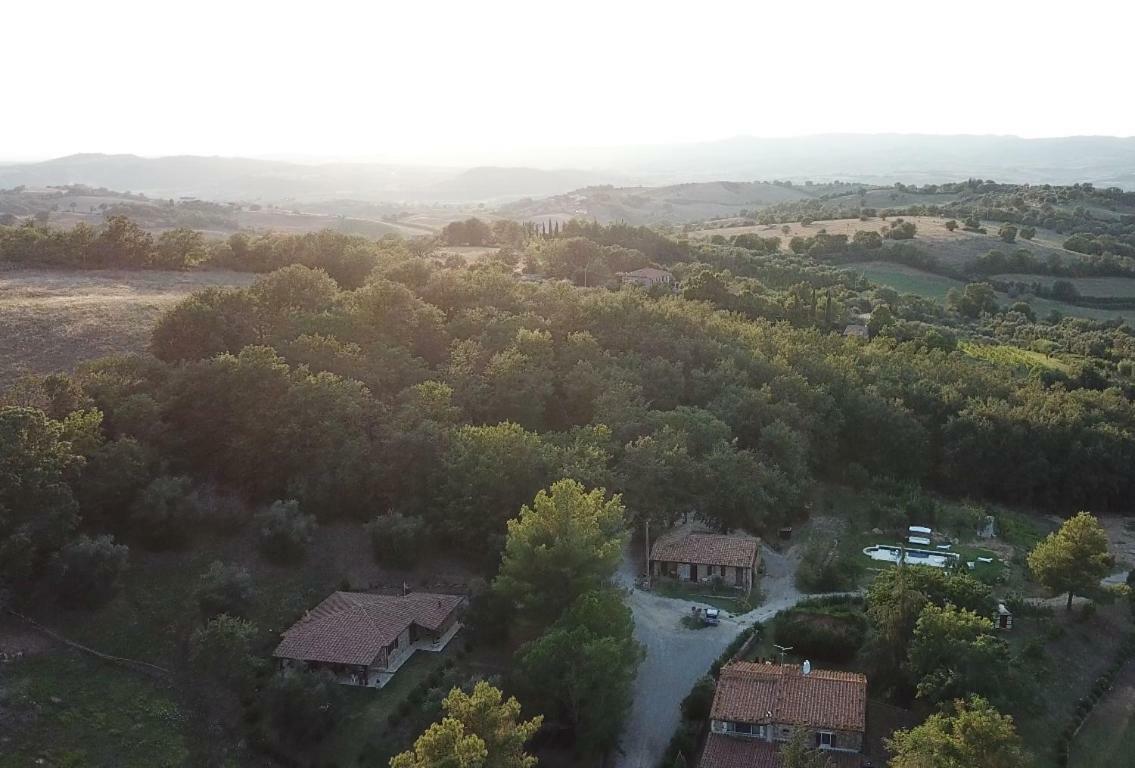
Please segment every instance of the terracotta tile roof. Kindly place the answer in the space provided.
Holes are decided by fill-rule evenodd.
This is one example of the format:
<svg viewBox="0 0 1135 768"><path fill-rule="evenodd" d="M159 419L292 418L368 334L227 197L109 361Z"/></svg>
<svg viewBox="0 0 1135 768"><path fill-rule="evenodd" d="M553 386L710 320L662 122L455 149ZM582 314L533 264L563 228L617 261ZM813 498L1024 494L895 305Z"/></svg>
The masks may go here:
<svg viewBox="0 0 1135 768"><path fill-rule="evenodd" d="M389 596L348 592L334 592L283 634L283 639L274 652L274 657L330 663L369 665L375 660L382 648L395 641L400 634L413 623L429 630L437 630L464 600L462 596L427 593L413 593L403 596Z"/></svg>
<svg viewBox="0 0 1135 768"><path fill-rule="evenodd" d="M734 662L722 669L717 685L710 717L717 720L763 724L774 723L861 732L865 730L867 691L867 678L861 674L837 671L814 670L805 676L799 666Z"/></svg>
<svg viewBox="0 0 1135 768"><path fill-rule="evenodd" d="M736 737L720 734L711 733L707 739L697 768L782 768L778 745L753 738ZM828 750L826 754L832 768L859 768L863 763L864 759L862 755Z"/></svg>
<svg viewBox="0 0 1135 768"><path fill-rule="evenodd" d="M749 537L702 533L688 533L659 538L652 548L650 560L655 561L689 563L738 567L755 567L759 539Z"/></svg>
<svg viewBox="0 0 1135 768"><path fill-rule="evenodd" d="M777 747L771 743L753 738L742 738L712 733L707 737L698 768L781 768Z"/></svg>

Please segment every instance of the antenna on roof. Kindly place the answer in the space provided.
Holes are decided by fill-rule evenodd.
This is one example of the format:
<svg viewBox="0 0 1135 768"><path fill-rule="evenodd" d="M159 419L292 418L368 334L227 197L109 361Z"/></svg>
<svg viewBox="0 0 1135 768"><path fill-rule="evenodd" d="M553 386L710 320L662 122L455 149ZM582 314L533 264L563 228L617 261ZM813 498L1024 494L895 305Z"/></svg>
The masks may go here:
<svg viewBox="0 0 1135 768"><path fill-rule="evenodd" d="M809 660L804 660L802 667L802 674L806 675L810 674L811 670L811 665Z"/></svg>
<svg viewBox="0 0 1135 768"><path fill-rule="evenodd" d="M783 664L785 663L785 657L787 652L793 650L794 646L789 646L787 647L773 644L780 652L780 663Z"/></svg>

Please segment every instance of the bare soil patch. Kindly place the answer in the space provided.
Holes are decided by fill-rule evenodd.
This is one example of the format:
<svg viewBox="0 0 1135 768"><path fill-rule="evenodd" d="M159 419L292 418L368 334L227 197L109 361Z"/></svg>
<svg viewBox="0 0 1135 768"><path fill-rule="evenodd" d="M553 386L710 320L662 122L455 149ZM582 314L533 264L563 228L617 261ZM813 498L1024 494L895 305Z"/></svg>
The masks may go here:
<svg viewBox="0 0 1135 768"><path fill-rule="evenodd" d="M211 286L248 286L257 275L220 270L164 271L89 270L83 271L14 268L0 269L0 390L24 375L68 371L84 360L118 353L137 353L146 350L152 328L165 310L193 292Z"/></svg>

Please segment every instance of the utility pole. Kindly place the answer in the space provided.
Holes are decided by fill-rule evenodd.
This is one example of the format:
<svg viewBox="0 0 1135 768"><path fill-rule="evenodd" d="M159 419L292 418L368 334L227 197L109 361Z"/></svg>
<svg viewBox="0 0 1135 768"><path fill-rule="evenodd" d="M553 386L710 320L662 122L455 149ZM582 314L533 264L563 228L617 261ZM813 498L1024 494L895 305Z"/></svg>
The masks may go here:
<svg viewBox="0 0 1135 768"><path fill-rule="evenodd" d="M649 519L644 520L645 542L645 550L646 580L646 586L649 591L651 584L650 557L650 544L649 523Z"/></svg>

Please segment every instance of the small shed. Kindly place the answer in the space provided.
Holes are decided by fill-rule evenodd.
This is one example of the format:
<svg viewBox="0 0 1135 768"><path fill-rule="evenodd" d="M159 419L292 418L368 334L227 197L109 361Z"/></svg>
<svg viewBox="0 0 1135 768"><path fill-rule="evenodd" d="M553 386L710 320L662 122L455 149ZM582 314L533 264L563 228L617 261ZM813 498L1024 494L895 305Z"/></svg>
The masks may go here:
<svg viewBox="0 0 1135 768"><path fill-rule="evenodd" d="M1013 620L1013 616L1004 603L998 602L997 615L995 618L995 628L1001 630L1008 630L1012 628Z"/></svg>

